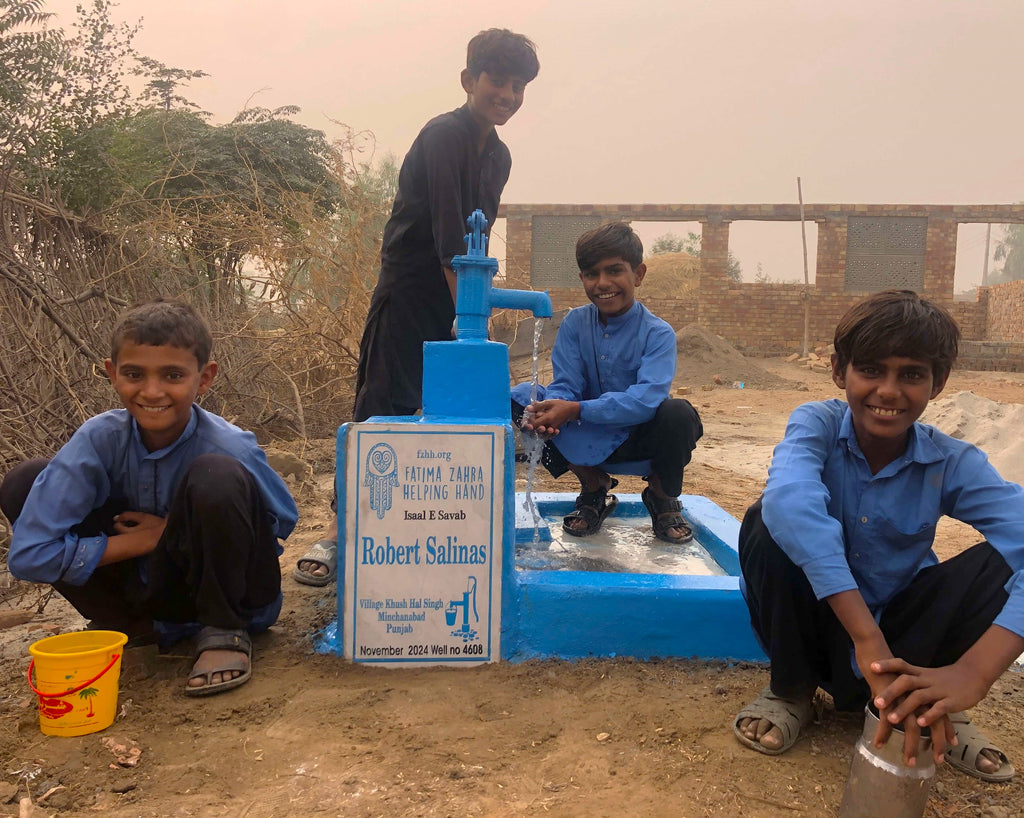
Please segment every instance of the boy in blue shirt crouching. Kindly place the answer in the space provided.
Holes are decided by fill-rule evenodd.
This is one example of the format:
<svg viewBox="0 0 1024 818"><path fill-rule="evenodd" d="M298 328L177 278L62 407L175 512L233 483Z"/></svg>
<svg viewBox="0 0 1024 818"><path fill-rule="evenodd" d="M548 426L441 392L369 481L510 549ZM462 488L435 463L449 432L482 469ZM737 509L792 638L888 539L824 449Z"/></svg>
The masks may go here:
<svg viewBox="0 0 1024 818"><path fill-rule="evenodd" d="M936 764L945 759L964 773L992 782L1009 781L1015 770L1004 755L961 712L977 704L1024 648L1024 490L1002 479L979 448L917 422L930 400L942 391L957 355L960 332L949 313L910 291L885 291L857 303L842 317L835 331L832 376L847 398L806 404L792 412L783 441L775 449L763 497L748 510L740 532L739 553L751 623L771 661L770 685L736 717L734 732L743 744L762 753L779 754L790 748L810 719L812 698L819 686L831 694L838 710L860 710L868 702L880 712L877 746L902 723L905 762L912 767L921 731L930 731ZM975 527L987 540L940 564L932 549L937 522L944 514Z"/></svg>
<svg viewBox="0 0 1024 818"><path fill-rule="evenodd" d="M128 311L116 325L106 372L124 407L88 419L51 460L30 460L9 471L0 485L0 508L14 526L7 564L16 578L53 585L96 628L122 631L137 645L161 637L199 628L195 663L183 692L197 697L240 686L251 677L251 634L268 629L276 620L282 604L278 538L287 538L297 521L297 507L280 477L270 468L254 436L193 404L208 389L218 367L210 358L212 338L204 321L186 304L159 299Z"/></svg>
<svg viewBox="0 0 1024 818"><path fill-rule="evenodd" d="M602 466L633 461L652 461L642 499L651 516L655 536L675 545L692 540L692 531L681 514L680 495L684 469L703 430L698 413L687 400L669 398L678 355L673 328L636 301L634 292L646 274L641 240L627 223L609 223L582 235L575 246L581 281L591 304L570 310L560 326L552 351L553 382L530 403L531 383L519 384L512 391L512 417L523 429L545 438L542 462L555 478L571 470L582 483L575 510L562 521L565 533L581 537L595 534L617 504L617 497L608 493L617 483Z"/></svg>

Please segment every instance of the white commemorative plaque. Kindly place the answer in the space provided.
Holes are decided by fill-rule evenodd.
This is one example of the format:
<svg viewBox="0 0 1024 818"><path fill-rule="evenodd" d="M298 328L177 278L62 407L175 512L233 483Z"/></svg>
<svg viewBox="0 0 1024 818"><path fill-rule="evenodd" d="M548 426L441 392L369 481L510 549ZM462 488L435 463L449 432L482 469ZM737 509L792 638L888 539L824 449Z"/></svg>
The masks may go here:
<svg viewBox="0 0 1024 818"><path fill-rule="evenodd" d="M475 664L499 660L504 469L504 428L499 426L361 423L349 425L346 439L345 540L343 639L345 657L355 662L392 665Z"/></svg>

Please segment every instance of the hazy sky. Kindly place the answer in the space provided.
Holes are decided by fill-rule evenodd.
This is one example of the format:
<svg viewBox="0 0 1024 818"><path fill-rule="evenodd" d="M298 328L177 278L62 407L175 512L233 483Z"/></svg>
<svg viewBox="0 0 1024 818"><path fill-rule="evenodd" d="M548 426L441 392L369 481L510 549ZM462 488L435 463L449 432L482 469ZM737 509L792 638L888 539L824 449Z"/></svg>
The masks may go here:
<svg viewBox="0 0 1024 818"><path fill-rule="evenodd" d="M1018 102L1024 80L1024 2L1020 0L648 0L606 4L588 0L518 0L472 4L418 0L122 0L114 15L144 24L135 44L140 52L175 67L202 69L212 76L193 82L188 95L222 123L246 105L299 105L301 123L339 135L338 122L375 133L378 151L403 156L425 120L465 101L458 81L468 39L480 29L499 25L527 34L538 46L542 72L528 87L523 109L499 132L513 154L513 171L502 201L523 203L560 202L794 202L799 174L806 202L1007 203L1024 200L1024 111ZM758 260L773 278L801 277L799 226L766 227L734 222L732 244L749 278ZM961 228L958 288L981 271L985 227ZM78 0L49 0L47 6L68 26ZM647 240L673 227L659 224L640 233Z"/></svg>

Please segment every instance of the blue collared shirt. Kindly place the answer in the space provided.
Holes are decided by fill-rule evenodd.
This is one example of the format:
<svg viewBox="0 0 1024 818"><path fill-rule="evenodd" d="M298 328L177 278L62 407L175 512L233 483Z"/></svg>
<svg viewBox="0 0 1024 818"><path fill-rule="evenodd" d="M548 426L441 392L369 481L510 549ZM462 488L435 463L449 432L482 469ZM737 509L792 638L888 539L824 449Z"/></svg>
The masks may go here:
<svg viewBox="0 0 1024 818"><path fill-rule="evenodd" d="M599 465L626 440L632 428L653 418L660 404L668 398L675 373L677 352L675 333L669 325L637 301L625 314L601 323L596 305L590 304L573 309L563 319L552 350L553 381L544 391L544 399L562 399L580 402L580 419L563 426L553 443L571 464Z"/></svg>
<svg viewBox="0 0 1024 818"><path fill-rule="evenodd" d="M847 403L837 399L801 405L791 414L784 438L775 449L763 498L762 518L777 545L805 572L818 599L858 588L875 618L894 595L907 586L918 570L939 562L932 548L938 518L945 515L973 526L1006 560L1014 574L1005 587L1010 597L994 623L1024 637L1024 489L1001 478L980 448L948 436L930 426L916 422L909 431L906 452L874 475L858 445Z"/></svg>
<svg viewBox="0 0 1024 818"><path fill-rule="evenodd" d="M194 405L187 427L172 445L149 453L130 414L124 409L110 411L86 420L37 477L14 527L8 562L12 575L42 584L63 580L75 586L86 583L106 550L107 536L79 537L70 530L110 499L121 500L132 510L165 517L173 495L187 467L201 454L223 454L237 459L252 474L268 510L275 535L283 540L293 531L299 513L286 485L268 464L253 435Z"/></svg>

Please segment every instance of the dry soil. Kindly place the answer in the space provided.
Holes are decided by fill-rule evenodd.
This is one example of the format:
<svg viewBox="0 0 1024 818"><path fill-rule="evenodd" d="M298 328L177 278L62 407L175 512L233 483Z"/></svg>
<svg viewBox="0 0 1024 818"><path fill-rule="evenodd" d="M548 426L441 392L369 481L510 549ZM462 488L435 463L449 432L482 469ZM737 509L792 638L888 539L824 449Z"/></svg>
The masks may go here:
<svg viewBox="0 0 1024 818"><path fill-rule="evenodd" d="M181 694L190 661L185 646L167 656L143 649L129 652L122 676L119 719L105 732L77 738L44 737L39 731L35 702L24 680L30 642L57 630L79 628L83 622L57 598L34 614L39 591L10 589L0 599L0 613L33 612L31 620L0 631L0 814L18 815L20 800L31 797L36 815L185 816L538 816L835 816L861 719L826 710L788 754L774 758L754 753L737 743L731 731L733 716L766 683L766 669L757 665L678 660L640 662L627 660L549 661L455 669L390 670L357 666L313 652L313 634L334 616L334 591L297 585L289 576L295 560L325 528L333 442L317 441L296 452L316 468L316 475L297 489L303 517L284 554L285 606L280 623L256 642L254 679L235 691L198 701ZM788 413L802 401L839 395L827 376L777 361L759 362L773 377L789 379L799 388L703 388L691 382L691 399L703 415L706 431L685 480L684 492L706 495L737 516L759 495L772 446L781 436ZM1022 784L987 785L943 767L927 815L1005 817L1024 814ZM1007 671L975 713L976 720L1020 766L1024 766L1024 686L1019 672ZM1002 403L1024 404L1024 376L993 373L955 373L946 394L966 391ZM973 530L948 521L939 526L938 550L947 557L977 540ZM102 739L112 736L141 750L137 766L122 766ZM571 492L567 481L540 487Z"/></svg>

